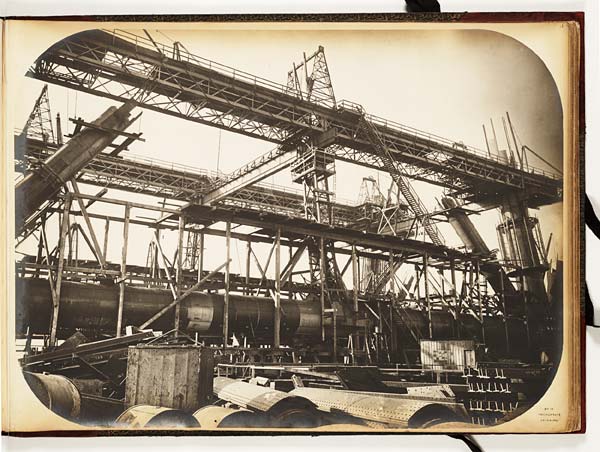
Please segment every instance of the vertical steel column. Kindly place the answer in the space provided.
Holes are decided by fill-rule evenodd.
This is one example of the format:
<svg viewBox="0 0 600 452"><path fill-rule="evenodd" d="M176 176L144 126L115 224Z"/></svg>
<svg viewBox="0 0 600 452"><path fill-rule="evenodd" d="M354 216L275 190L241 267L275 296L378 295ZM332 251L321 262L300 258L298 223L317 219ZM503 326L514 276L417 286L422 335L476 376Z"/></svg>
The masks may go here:
<svg viewBox="0 0 600 452"><path fill-rule="evenodd" d="M322 236L319 241L320 261L319 267L320 277L319 276L320 284L320 298L321 320L321 333L322 341L325 341L325 267L325 257L324 240Z"/></svg>
<svg viewBox="0 0 600 452"><path fill-rule="evenodd" d="M120 270L121 272L120 279L121 279L119 287L119 301L117 317L117 323L116 336L120 337L122 333L122 320L125 297L126 273L126 267L128 243L130 212L130 206L128 203L125 207L123 230L123 240L121 258L121 266Z"/></svg>
<svg viewBox="0 0 600 452"><path fill-rule="evenodd" d="M228 348L229 324L229 320L230 276L230 253L231 231L231 222L228 221L226 224L226 258L227 264L225 268L225 289L224 300L223 323L223 344L224 348Z"/></svg>
<svg viewBox="0 0 600 452"><path fill-rule="evenodd" d="M55 297L53 305L50 338L50 345L55 346L57 331L60 302L61 287L63 274L65 249L67 232L69 227L69 214L72 201L72 197L70 193L66 193L62 218L60 225L60 233L59 250L57 274L55 289Z"/></svg>
<svg viewBox="0 0 600 452"><path fill-rule="evenodd" d="M431 307L431 303L429 290L428 271L428 255L426 252L423 256L423 269L424 285L426 301L427 308L428 324L429 339L433 339L433 328Z"/></svg>
<svg viewBox="0 0 600 452"><path fill-rule="evenodd" d="M281 345L280 338L281 316L281 229L279 226L276 231L275 254L275 290L274 323L274 347L278 349Z"/></svg>
<svg viewBox="0 0 600 452"><path fill-rule="evenodd" d="M177 297L179 298L183 292L183 258L184 252L183 247L186 218L181 214L179 217L178 240L176 271L176 283ZM174 321L175 336L177 337L180 324L180 303L175 304Z"/></svg>

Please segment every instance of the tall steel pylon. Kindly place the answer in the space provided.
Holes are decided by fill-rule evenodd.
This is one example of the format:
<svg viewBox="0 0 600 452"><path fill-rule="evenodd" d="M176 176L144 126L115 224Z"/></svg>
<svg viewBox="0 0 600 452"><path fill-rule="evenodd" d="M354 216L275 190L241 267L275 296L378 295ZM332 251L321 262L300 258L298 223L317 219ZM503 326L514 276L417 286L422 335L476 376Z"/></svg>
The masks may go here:
<svg viewBox="0 0 600 452"><path fill-rule="evenodd" d="M297 158L291 167L293 181L303 185L305 214L306 218L319 223L332 225L333 221L331 178L335 175L335 160L333 155L327 152L323 143L315 143L313 137L305 136L297 147ZM320 287L322 307L322 339L325 340L325 310L331 310L333 325L336 317L342 313L339 305L346 303L346 288L337 263L333 241L314 238L309 238L307 245L312 283ZM337 106L323 47L319 47L310 57L303 53L303 60L298 64L293 63L292 70L288 71L287 92L301 98L333 109ZM327 130L327 124L323 118L311 112L303 118L309 125L318 125ZM337 337L334 337L334 352L336 348ZM335 336L335 325L333 335Z"/></svg>
<svg viewBox="0 0 600 452"><path fill-rule="evenodd" d="M335 96L323 46L319 46L317 50L311 55L307 57L305 52L303 55L303 60L298 64L293 63L293 67L288 73L287 85L288 91L306 100L326 106L335 108L336 104Z"/></svg>
<svg viewBox="0 0 600 452"><path fill-rule="evenodd" d="M22 134L32 138L39 139L45 143L55 143L55 137L52 123L52 119L48 94L48 85L45 84L32 110L22 131Z"/></svg>

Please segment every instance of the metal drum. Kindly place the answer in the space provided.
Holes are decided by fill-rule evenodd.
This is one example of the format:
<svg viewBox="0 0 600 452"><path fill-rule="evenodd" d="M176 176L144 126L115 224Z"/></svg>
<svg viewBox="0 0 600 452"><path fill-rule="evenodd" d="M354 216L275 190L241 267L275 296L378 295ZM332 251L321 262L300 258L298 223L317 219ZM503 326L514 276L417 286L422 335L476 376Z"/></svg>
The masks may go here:
<svg viewBox="0 0 600 452"><path fill-rule="evenodd" d="M144 405L136 405L128 409L119 416L115 422L117 427L128 428L195 428L201 427L197 419L193 416L182 411L164 407Z"/></svg>

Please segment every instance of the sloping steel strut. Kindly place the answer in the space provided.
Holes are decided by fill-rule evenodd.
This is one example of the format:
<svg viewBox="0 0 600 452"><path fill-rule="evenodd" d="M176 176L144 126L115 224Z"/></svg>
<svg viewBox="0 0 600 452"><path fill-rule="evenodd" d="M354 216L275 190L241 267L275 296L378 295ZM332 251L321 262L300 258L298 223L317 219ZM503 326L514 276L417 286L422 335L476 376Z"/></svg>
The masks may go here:
<svg viewBox="0 0 600 452"><path fill-rule="evenodd" d="M111 106L95 121L82 129L79 133L39 165L37 169L26 174L24 178L18 182L15 188L15 201L18 207L16 214L16 232L20 231L26 219L33 214L45 201L53 199L60 190L62 186L75 177L93 158L114 141L120 132L126 129L131 123L129 115L134 106L131 102L118 107Z"/></svg>

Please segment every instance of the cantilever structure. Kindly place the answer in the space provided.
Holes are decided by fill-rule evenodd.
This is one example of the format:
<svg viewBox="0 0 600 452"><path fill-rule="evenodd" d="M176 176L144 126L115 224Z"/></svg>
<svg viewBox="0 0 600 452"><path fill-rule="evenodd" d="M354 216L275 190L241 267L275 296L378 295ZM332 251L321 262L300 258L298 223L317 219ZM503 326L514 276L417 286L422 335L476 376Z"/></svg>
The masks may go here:
<svg viewBox="0 0 600 452"><path fill-rule="evenodd" d="M332 107L317 94L306 100L287 87L182 51L175 53L171 47L159 45L145 38L125 32L111 32L96 30L76 34L54 45L37 60L28 73L31 77L70 88L119 101L133 100L142 107L279 144L285 143L303 135L309 136L317 146L327 146L338 159L375 168L382 168L381 156L374 149L359 121L364 118L378 131L385 146L398 161L407 164L405 176L450 188L458 196L477 203L499 204L498 193L514 190L527 194L529 206L534 207L558 201L560 197L561 181L559 176L533 168L518 168L480 150L365 113L358 104L342 100Z"/></svg>
<svg viewBox="0 0 600 452"><path fill-rule="evenodd" d="M227 174L129 156L122 144L91 156L69 174L69 185L53 191L46 204L35 211L18 243L36 237L38 255L27 255L17 263L17 289L24 305L17 314L18 334L46 337L49 348L78 330L94 338L123 335L126 327L148 327L192 335L228 355L235 366L249 359L324 361L340 363L414 366L423 341L474 340L496 357L517 358L529 363L552 350L544 335L556 327L554 312L561 303L547 288L545 281L561 275L548 272L547 253L538 220L529 215L529 209L561 202L561 176L368 114L359 104L335 99L323 47L293 66L285 86L249 74L127 32L94 30L67 37L42 54L27 73L39 80L274 143L274 149ZM338 160L391 175L392 186L353 204L336 199L333 178ZM49 133L23 131L24 151L19 167L28 169L29 178L39 175L47 161L67 149L81 156L80 129L64 145L58 127L55 141ZM497 228L500 255L485 243L468 216L473 213L498 208L502 219ZM411 184L412 179L444 188L442 206L430 213ZM140 227L152 232L145 262L130 262L130 235ZM265 184L266 177L288 169L301 190ZM107 259L108 238L113 224L124 231L116 246L121 252L116 263ZM447 221L465 246L450 247L437 226ZM238 273L232 272L233 243L246 245ZM59 237L50 237L49 219L59 217ZM158 205L132 199L131 194L143 194L160 200ZM79 189L79 184L104 188L96 196ZM208 269L207 257L217 257L220 265ZM81 248L87 245L93 258L82 258ZM214 237L221 241L222 248L206 246ZM243 354L238 353L234 343L243 344ZM243 158L244 148L234 150Z"/></svg>

